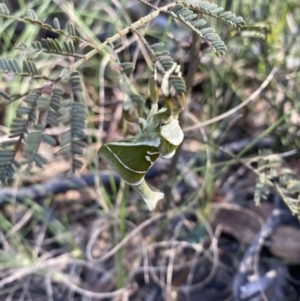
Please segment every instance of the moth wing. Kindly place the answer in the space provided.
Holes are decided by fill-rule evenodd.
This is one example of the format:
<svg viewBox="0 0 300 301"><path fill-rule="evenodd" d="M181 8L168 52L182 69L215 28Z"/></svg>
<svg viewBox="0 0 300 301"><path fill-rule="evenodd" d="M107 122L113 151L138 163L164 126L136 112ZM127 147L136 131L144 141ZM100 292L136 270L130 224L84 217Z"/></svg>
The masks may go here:
<svg viewBox="0 0 300 301"><path fill-rule="evenodd" d="M162 126L161 127L160 134L161 138L160 151L160 156L163 158L168 159L172 157L175 153L175 151L182 141L183 141L184 135L180 126L178 120L174 120L169 123Z"/></svg>
<svg viewBox="0 0 300 301"><path fill-rule="evenodd" d="M105 144L100 148L99 152L99 156L103 158L127 183L133 186L138 185L143 181L145 175L148 170L159 156L158 148L144 143L143 144L135 143L130 140L126 140L124 141L114 142Z"/></svg>
<svg viewBox="0 0 300 301"><path fill-rule="evenodd" d="M183 140L184 136L183 132L179 124L179 121L175 119L176 120L173 120L169 123L161 126L160 133L161 137L167 141L171 144L177 146L179 146Z"/></svg>

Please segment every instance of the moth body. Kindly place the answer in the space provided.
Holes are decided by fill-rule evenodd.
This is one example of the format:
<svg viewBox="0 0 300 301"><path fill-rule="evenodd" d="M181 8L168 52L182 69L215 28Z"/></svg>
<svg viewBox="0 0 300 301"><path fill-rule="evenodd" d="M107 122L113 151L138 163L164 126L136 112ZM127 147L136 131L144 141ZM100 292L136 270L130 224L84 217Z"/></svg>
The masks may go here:
<svg viewBox="0 0 300 301"><path fill-rule="evenodd" d="M134 186L131 187L142 197L146 204L149 210L152 211L156 208L158 201L164 198L164 193L151 190L145 181L146 180L143 180L140 185Z"/></svg>

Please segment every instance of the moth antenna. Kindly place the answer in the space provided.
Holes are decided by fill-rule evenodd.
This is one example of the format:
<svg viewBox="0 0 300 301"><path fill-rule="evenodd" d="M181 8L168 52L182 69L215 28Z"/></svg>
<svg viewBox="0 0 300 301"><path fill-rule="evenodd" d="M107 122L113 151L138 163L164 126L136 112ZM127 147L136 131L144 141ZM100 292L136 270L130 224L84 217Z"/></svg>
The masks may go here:
<svg viewBox="0 0 300 301"><path fill-rule="evenodd" d="M140 195L141 195L145 202L149 210L149 211L153 211L156 207L158 201L164 198L164 193L160 192L152 191L145 181L144 179L140 184L136 186L132 186L133 189Z"/></svg>

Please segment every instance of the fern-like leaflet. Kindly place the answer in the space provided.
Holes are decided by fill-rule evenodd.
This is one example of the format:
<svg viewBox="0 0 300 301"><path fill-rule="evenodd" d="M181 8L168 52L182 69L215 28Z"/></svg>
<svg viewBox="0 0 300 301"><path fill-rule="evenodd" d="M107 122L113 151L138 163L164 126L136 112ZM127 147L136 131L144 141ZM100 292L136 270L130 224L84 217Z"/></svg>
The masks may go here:
<svg viewBox="0 0 300 301"><path fill-rule="evenodd" d="M218 19L227 24L238 28L242 27L245 23L242 17L237 17L230 12L221 13L223 10L223 8L211 3L193 0L185 1L177 1L177 3L169 12L173 17L183 23L196 33L208 43L216 54L218 56L223 55L226 50L226 45L214 29L210 27L202 28L207 22L203 19L198 19L197 14L198 13L204 14Z"/></svg>
<svg viewBox="0 0 300 301"><path fill-rule="evenodd" d="M83 150L85 146L84 138L85 138L84 130L85 126L85 117L86 113L82 93L83 89L81 85L81 80L79 72L75 71L70 74L69 84L71 89L71 97L63 102L63 105L60 110L61 117L60 118L60 122L69 123L70 129L64 132L61 137L61 148L59 152L60 154L64 154L71 153L71 168L70 173L74 173L76 169L81 169L82 163L77 157L83 155Z"/></svg>
<svg viewBox="0 0 300 301"><path fill-rule="evenodd" d="M277 192L281 197L288 207L293 214L297 215L300 220L300 181L295 173L291 169L287 168L282 168L282 159L275 155L271 155L265 158L267 159L261 158L258 162L258 169L259 173L258 182L256 185L255 194L255 203L259 204L261 199L264 199L273 191Z"/></svg>

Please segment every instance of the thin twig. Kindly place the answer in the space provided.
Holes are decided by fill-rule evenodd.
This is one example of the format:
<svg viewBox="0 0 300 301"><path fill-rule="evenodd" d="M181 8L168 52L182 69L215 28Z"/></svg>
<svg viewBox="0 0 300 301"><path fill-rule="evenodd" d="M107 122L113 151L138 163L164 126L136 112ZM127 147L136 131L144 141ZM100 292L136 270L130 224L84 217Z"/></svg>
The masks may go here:
<svg viewBox="0 0 300 301"><path fill-rule="evenodd" d="M106 46L111 44L119 39L129 33L132 28L135 29L139 28L139 27L144 25L144 24L149 22L155 18L162 12L166 11L170 8L176 4L170 4L165 6L164 6L144 17L135 22L129 26L118 32L118 33L111 37L106 39L106 41L97 46L93 50L88 53L80 60L79 60L69 68L70 73L71 72L75 70L84 63L99 52L101 52Z"/></svg>
<svg viewBox="0 0 300 301"><path fill-rule="evenodd" d="M156 6L152 4L145 0L137 0L140 2L156 10L160 9Z"/></svg>
<svg viewBox="0 0 300 301"><path fill-rule="evenodd" d="M274 67L270 73L258 89L243 102L234 108L216 117L201 123L191 126L187 127L183 130L185 133L199 128L214 123L223 119L235 113L252 101L255 100L256 97L260 95L262 91L266 88L273 78L276 72L277 72L277 68Z"/></svg>

